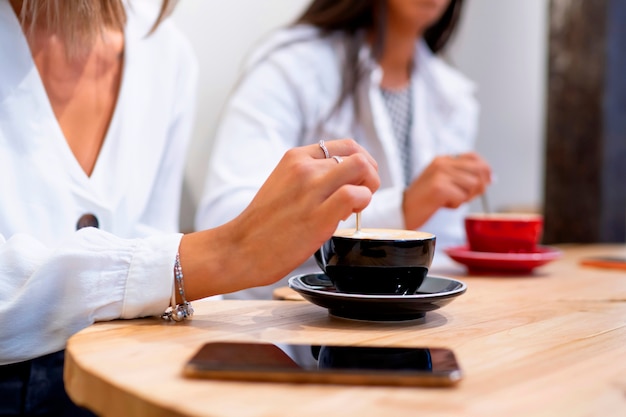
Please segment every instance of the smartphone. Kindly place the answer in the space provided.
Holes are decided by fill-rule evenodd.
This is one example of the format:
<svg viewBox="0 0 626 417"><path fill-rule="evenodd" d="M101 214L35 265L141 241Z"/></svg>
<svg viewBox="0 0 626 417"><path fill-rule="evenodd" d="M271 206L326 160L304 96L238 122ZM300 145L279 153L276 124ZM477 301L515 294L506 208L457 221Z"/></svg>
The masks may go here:
<svg viewBox="0 0 626 417"><path fill-rule="evenodd" d="M235 342L212 342L204 344L195 355L185 364L183 372L186 377L231 380L333 384L411 386L454 386L462 379L462 373L454 354L449 348L404 347L340 346L294 344L282 344Z"/></svg>
<svg viewBox="0 0 626 417"><path fill-rule="evenodd" d="M612 256L599 256L595 257L590 257L581 259L580 264L584 266L589 266L603 268L615 269L619 269L626 270L626 257Z"/></svg>

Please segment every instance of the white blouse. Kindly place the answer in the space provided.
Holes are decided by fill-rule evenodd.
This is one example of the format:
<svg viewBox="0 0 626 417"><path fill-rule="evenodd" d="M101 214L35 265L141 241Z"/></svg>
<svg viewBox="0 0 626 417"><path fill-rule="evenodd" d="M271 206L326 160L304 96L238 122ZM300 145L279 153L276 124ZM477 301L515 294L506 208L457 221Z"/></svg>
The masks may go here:
<svg viewBox="0 0 626 417"><path fill-rule="evenodd" d="M196 215L196 227L200 229L217 226L233 218L246 207L286 150L297 145L316 143L321 139L354 138L369 151L378 162L381 185L362 215L363 227L405 228L402 205L405 182L401 155L380 88L382 70L372 58L369 48L363 46L359 58L369 72L358 87L356 97L346 101L333 117L326 118L340 93L342 72L342 48L345 43L344 35L339 33L326 37L319 37L318 30L306 24L278 31L258 47L245 68L245 75L227 104L215 140L202 200ZM422 40L415 44L416 65L412 77L414 111L411 130L411 144L412 178L417 177L437 155L465 153L473 149L476 135L479 108L473 83L430 51ZM462 219L467 211L467 205L455 210L442 208L420 229L436 234L438 251L432 264L441 267L451 262L442 251L444 247L463 243L465 239ZM287 285L284 279L269 287L248 289L225 298L270 298L274 287ZM314 261L310 260L292 274L319 271ZM360 124L354 113L354 99L363 113ZM355 227L354 215L339 227Z"/></svg>
<svg viewBox="0 0 626 417"><path fill-rule="evenodd" d="M190 46L170 22L164 22L154 34L146 36L159 11L148 2L134 1L128 11L122 81L116 107L92 175L87 176L74 157L57 122L18 20L7 0L0 1L0 365L26 360L63 349L67 340L72 334L96 321L160 314L168 306L173 284L173 266L181 235L178 231L179 206L185 158L193 121L198 66ZM76 224L81 215L90 213L97 217L100 229L86 227L76 232Z"/></svg>

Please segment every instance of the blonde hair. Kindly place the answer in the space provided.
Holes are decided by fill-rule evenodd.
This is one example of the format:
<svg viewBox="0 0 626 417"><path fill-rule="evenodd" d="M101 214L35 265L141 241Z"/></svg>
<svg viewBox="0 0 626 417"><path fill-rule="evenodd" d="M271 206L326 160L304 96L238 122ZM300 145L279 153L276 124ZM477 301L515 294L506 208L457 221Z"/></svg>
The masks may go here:
<svg viewBox="0 0 626 417"><path fill-rule="evenodd" d="M36 28L41 28L58 36L66 44L69 51L77 51L86 45L91 45L96 38L102 34L104 29L123 30L126 22L126 15L123 0L11 0L12 4L17 12L22 23L28 25L30 33ZM160 12L149 34L153 32L162 21L172 12L177 0L162 0Z"/></svg>

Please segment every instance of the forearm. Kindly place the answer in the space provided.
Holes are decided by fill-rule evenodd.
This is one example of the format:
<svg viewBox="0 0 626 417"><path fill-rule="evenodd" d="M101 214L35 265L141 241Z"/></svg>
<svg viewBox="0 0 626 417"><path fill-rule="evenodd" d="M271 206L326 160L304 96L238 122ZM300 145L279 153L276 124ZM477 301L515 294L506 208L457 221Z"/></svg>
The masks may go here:
<svg viewBox="0 0 626 417"><path fill-rule="evenodd" d="M186 235L182 238L179 250L181 264L183 268L185 295L188 301L214 295L228 293L251 287L268 284L280 278L278 274L271 272L277 268L271 258L271 252L267 251L267 245L262 242L254 243L254 239L248 238L240 231L235 222L229 222L221 226L211 229Z"/></svg>

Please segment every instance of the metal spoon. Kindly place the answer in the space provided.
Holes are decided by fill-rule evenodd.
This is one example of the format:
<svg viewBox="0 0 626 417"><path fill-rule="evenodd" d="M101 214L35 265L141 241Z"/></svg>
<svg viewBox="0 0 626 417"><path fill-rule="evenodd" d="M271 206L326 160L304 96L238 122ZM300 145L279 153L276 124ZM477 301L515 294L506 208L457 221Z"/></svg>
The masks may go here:
<svg viewBox="0 0 626 417"><path fill-rule="evenodd" d="M482 209L485 214L491 214L492 212L488 201L486 188L483 194L481 194L481 201ZM495 184L497 181L497 177L494 173L491 176L491 184Z"/></svg>
<svg viewBox="0 0 626 417"><path fill-rule="evenodd" d="M490 214L491 212L487 197L486 192L482 194L481 195L481 200L483 212L486 214Z"/></svg>

